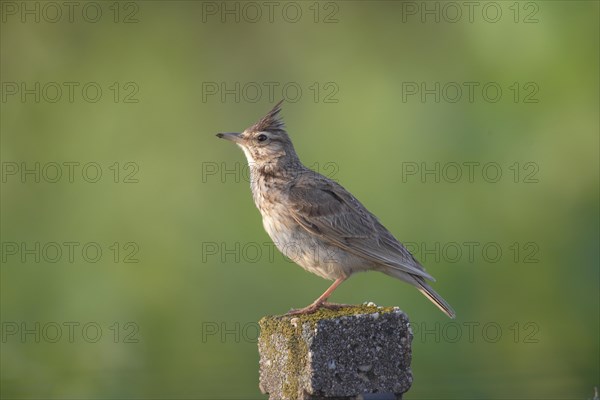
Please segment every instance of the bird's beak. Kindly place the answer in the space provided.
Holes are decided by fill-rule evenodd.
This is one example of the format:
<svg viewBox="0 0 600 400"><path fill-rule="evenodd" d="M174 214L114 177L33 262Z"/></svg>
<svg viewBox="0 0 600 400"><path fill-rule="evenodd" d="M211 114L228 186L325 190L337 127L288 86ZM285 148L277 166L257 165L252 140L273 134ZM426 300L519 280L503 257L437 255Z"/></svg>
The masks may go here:
<svg viewBox="0 0 600 400"><path fill-rule="evenodd" d="M235 142L236 143L242 143L242 139L240 135L242 134L238 133L219 133L215 135L220 138Z"/></svg>

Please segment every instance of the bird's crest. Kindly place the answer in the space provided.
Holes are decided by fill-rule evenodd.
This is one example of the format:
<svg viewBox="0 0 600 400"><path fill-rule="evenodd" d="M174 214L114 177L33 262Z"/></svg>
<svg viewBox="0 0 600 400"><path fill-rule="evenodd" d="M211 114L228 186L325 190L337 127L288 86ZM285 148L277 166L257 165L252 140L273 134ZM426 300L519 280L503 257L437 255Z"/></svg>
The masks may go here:
<svg viewBox="0 0 600 400"><path fill-rule="evenodd" d="M281 110L281 105L284 100L281 100L276 104L270 112L266 114L263 118L253 125L247 130L250 132L256 132L279 131L284 131L284 124L280 116L278 115Z"/></svg>

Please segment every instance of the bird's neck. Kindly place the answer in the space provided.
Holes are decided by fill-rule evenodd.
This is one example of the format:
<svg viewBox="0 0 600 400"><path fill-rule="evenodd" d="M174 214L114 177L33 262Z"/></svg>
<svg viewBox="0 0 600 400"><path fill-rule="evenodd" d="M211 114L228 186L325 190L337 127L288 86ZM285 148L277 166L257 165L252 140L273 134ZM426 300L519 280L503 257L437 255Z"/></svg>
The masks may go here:
<svg viewBox="0 0 600 400"><path fill-rule="evenodd" d="M297 158L293 159L274 159L267 162L260 162L250 163L250 184L253 197L255 204L263 214L269 210L268 205L279 198L279 197L285 190L286 186L290 185L298 176L310 170L303 165Z"/></svg>
<svg viewBox="0 0 600 400"><path fill-rule="evenodd" d="M274 179L291 180L300 174L304 173L307 169L297 158L291 159L284 157L261 162L249 162L250 175L254 179Z"/></svg>

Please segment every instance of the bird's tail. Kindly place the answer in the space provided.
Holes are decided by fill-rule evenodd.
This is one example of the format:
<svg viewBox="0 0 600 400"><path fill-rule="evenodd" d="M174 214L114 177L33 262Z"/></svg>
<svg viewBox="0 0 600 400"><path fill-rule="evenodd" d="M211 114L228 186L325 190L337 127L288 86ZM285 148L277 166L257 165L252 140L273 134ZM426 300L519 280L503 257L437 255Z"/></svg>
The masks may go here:
<svg viewBox="0 0 600 400"><path fill-rule="evenodd" d="M415 285L420 292L424 295L432 302L443 312L450 318L454 319L456 315L452 307L420 277L414 277L417 284Z"/></svg>
<svg viewBox="0 0 600 400"><path fill-rule="evenodd" d="M396 268L384 268L381 272L399 279L414 286L443 312L450 318L455 318L455 312L449 304L425 282L425 277L420 276L403 271Z"/></svg>

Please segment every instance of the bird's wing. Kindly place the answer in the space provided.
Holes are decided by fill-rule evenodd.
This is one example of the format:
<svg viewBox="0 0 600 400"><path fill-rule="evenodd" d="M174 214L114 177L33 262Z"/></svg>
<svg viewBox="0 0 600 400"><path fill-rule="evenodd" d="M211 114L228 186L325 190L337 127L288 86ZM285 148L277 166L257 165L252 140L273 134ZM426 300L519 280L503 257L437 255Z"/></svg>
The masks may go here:
<svg viewBox="0 0 600 400"><path fill-rule="evenodd" d="M316 174L309 177L301 177L294 182L289 191L290 211L294 219L307 231L318 236L327 243L368 260L395 269L431 280L434 280L414 258L410 253L355 197L338 184Z"/></svg>

